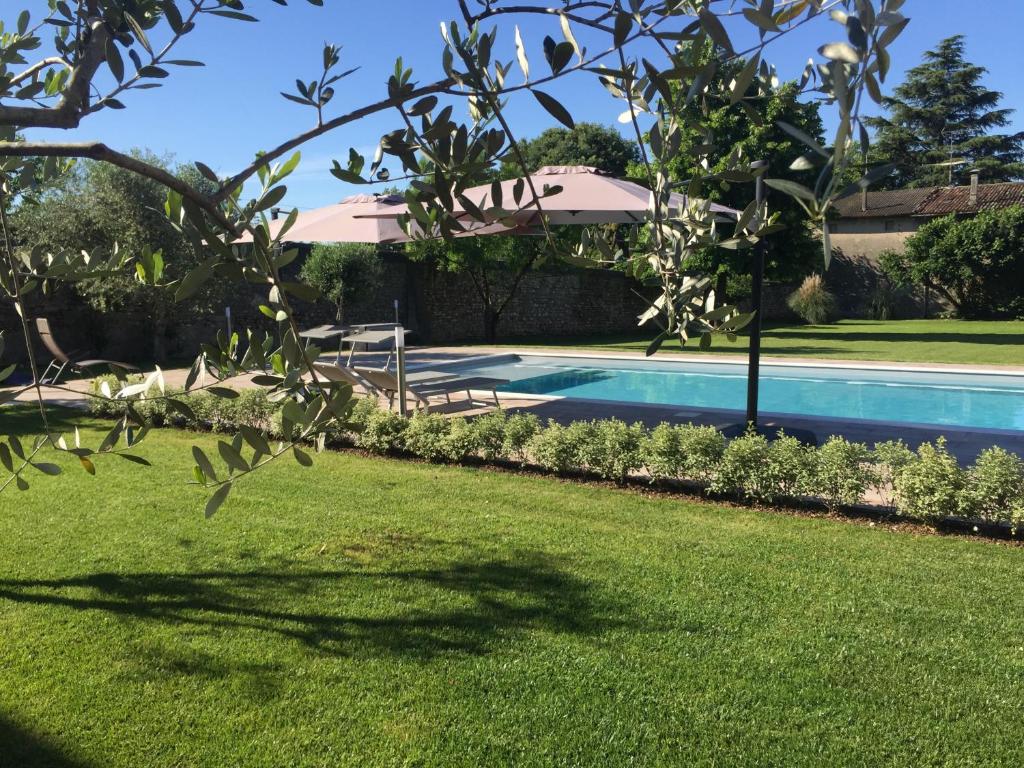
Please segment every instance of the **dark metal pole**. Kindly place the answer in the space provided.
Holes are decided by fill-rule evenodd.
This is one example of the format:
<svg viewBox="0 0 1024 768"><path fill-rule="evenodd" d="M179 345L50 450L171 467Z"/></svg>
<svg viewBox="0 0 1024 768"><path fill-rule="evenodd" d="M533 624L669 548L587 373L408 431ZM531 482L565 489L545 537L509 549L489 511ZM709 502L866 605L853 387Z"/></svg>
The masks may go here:
<svg viewBox="0 0 1024 768"><path fill-rule="evenodd" d="M399 411L402 416L407 416L408 412L406 386L405 340L405 332L403 326L397 325L395 329L396 361L397 374Z"/></svg>
<svg viewBox="0 0 1024 768"><path fill-rule="evenodd" d="M758 419L759 371L760 348L762 321L762 291L766 245L764 239L760 238L753 250L752 293L752 309L754 316L750 325L746 421L748 426L757 427ZM765 197L764 173L757 175L755 192L758 212L758 225L762 225L761 212ZM752 164L753 169L767 169L768 163L762 160Z"/></svg>

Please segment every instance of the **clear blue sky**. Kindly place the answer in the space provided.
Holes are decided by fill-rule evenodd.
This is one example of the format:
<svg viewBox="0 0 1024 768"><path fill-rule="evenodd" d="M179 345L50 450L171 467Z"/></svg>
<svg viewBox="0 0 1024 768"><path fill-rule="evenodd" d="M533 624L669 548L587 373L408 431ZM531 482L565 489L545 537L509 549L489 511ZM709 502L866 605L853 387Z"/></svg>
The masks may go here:
<svg viewBox="0 0 1024 768"><path fill-rule="evenodd" d="M286 9L266 0L252 0L248 5L262 21L252 25L209 17L181 46L175 56L205 60L206 69L177 69L163 88L127 94L125 111L105 111L87 119L74 138L102 140L119 149L141 146L182 161L201 160L225 174L244 166L257 150L269 148L312 124L312 111L283 100L278 92L293 89L295 77L314 78L324 41L342 45L342 66L362 69L339 84L331 112L338 113L384 97L386 80L400 54L414 70L414 78L429 83L441 73L439 21L459 16L455 0L325 0L325 7L317 8L296 0ZM894 71L885 90L902 80L902 72L918 63L923 52L943 38L958 33L966 34L968 58L990 70L985 84L1005 94L1004 106L1016 109L1014 130L1024 130L1024 57L1019 34L1024 25L1024 0L908 0L903 10L913 20L893 49ZM303 148L303 166L290 181L286 204L304 209L332 203L354 190L328 174L331 157L345 158L350 145L369 155L381 132L397 127L395 116L386 114L344 128ZM609 97L593 76L582 75L548 89L568 106L576 119L614 124L623 106ZM784 80L794 78L820 43L841 38L841 28L824 17L774 46L768 57ZM510 116L517 135L529 138L555 122L524 92L514 100ZM547 71L538 47L546 32L560 40L556 22L535 19L522 26L534 72ZM513 57L511 27L500 42L503 60ZM13 5L45 6L41 0L24 0ZM587 45L587 35L578 30L581 43Z"/></svg>

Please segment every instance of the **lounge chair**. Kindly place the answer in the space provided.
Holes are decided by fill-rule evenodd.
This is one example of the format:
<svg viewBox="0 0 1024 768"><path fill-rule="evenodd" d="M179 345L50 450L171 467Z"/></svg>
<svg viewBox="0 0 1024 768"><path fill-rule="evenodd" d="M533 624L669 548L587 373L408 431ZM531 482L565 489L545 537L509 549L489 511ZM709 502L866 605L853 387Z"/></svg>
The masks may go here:
<svg viewBox="0 0 1024 768"><path fill-rule="evenodd" d="M35 322L37 331L41 341L53 358L42 375L40 383L56 385L66 370L91 374L90 368L101 366L115 367L127 371L136 372L140 369L132 364L104 359L83 359L80 352L66 353L57 342L46 318L37 318ZM51 371L55 371L49 379Z"/></svg>
<svg viewBox="0 0 1024 768"><path fill-rule="evenodd" d="M321 376L329 382L346 383L367 395L381 396L382 392L354 369L346 366L318 362L314 362L313 367L317 374Z"/></svg>
<svg viewBox="0 0 1024 768"><path fill-rule="evenodd" d="M473 400L472 390L491 391L496 406L500 406L496 389L499 385L507 384L509 380L484 377L455 377L451 378L435 378L418 381L406 381L406 390L425 411L429 411L430 405L429 397L443 395L450 404L452 393L465 392L468 400L472 404L488 404ZM370 368L354 368L355 372L387 396L391 407L399 390L399 383L396 375L390 371Z"/></svg>

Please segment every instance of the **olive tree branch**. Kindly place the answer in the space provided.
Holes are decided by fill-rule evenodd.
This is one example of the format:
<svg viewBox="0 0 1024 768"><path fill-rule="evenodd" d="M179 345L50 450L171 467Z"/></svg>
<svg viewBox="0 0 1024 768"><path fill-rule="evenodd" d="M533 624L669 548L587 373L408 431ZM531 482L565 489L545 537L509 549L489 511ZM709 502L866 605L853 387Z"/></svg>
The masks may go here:
<svg viewBox="0 0 1024 768"><path fill-rule="evenodd" d="M23 128L51 128L68 129L78 127L82 117L88 112L91 84L99 68L106 59L106 46L111 37L103 18L89 17L88 22L89 34L86 46L78 61L71 68L71 76L56 107L29 107L0 105L0 125L16 125Z"/></svg>
<svg viewBox="0 0 1024 768"><path fill-rule="evenodd" d="M396 96L381 100L326 121L290 139L271 150L263 153L250 164L224 182L211 199L216 203L222 202L261 168L266 166L296 148L324 134L350 123L382 111L397 107L406 101L437 93L444 93L457 84L453 78L447 78L425 86L414 89L400 96Z"/></svg>
<svg viewBox="0 0 1024 768"><path fill-rule="evenodd" d="M171 173L136 157L112 149L102 142L70 142L0 141L0 156L84 158L100 161L119 167L155 181L187 198L215 219L219 225L231 232L237 232L235 224L228 219L219 208L218 202L211 199Z"/></svg>
<svg viewBox="0 0 1024 768"><path fill-rule="evenodd" d="M2 232L5 255L10 268L13 296L19 319L33 381L38 409L47 435L47 439L52 441L47 413L42 393L38 366L32 337L28 322L28 316L25 310L22 291L22 284L18 273L6 210L8 199L6 195L0 195L0 228Z"/></svg>
<svg viewBox="0 0 1024 768"><path fill-rule="evenodd" d="M152 55L148 66L155 66L160 64L165 56L173 49L182 38L194 29L194 20L204 10L201 4L193 2L191 11L181 27L157 54ZM139 70L130 78L121 83L102 98L100 102L86 109L85 114L90 114L102 108L102 102L115 97L132 87L143 78Z"/></svg>
<svg viewBox="0 0 1024 768"><path fill-rule="evenodd" d="M0 485L0 494L12 483L16 482L21 475L32 464L32 460L42 449L46 442L39 442L27 456L23 457L17 457L22 459L21 465L11 470L10 476Z"/></svg>
<svg viewBox="0 0 1024 768"><path fill-rule="evenodd" d="M33 64L20 73L14 76L8 83L8 87L15 86L32 77L42 70L52 66L62 66L73 72L74 68L68 61L61 57L57 56L45 58Z"/></svg>

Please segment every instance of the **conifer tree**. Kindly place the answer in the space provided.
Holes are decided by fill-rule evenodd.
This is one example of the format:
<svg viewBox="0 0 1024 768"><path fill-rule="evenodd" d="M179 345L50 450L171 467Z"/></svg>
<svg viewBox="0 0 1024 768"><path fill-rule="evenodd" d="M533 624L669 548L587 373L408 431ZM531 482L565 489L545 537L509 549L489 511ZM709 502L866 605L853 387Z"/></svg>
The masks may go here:
<svg viewBox="0 0 1024 768"><path fill-rule="evenodd" d="M964 54L964 36L955 35L940 42L936 49L926 52L922 63L908 71L906 78L883 103L889 116L867 119L876 134L871 154L874 160L896 163L897 170L879 184L889 188L935 186L966 183L972 170L980 171L981 179L987 182L1010 181L1024 178L1024 132L1005 134L996 131L1009 125L1013 110L999 107L1003 94L985 87L982 81L988 70L967 61Z"/></svg>

